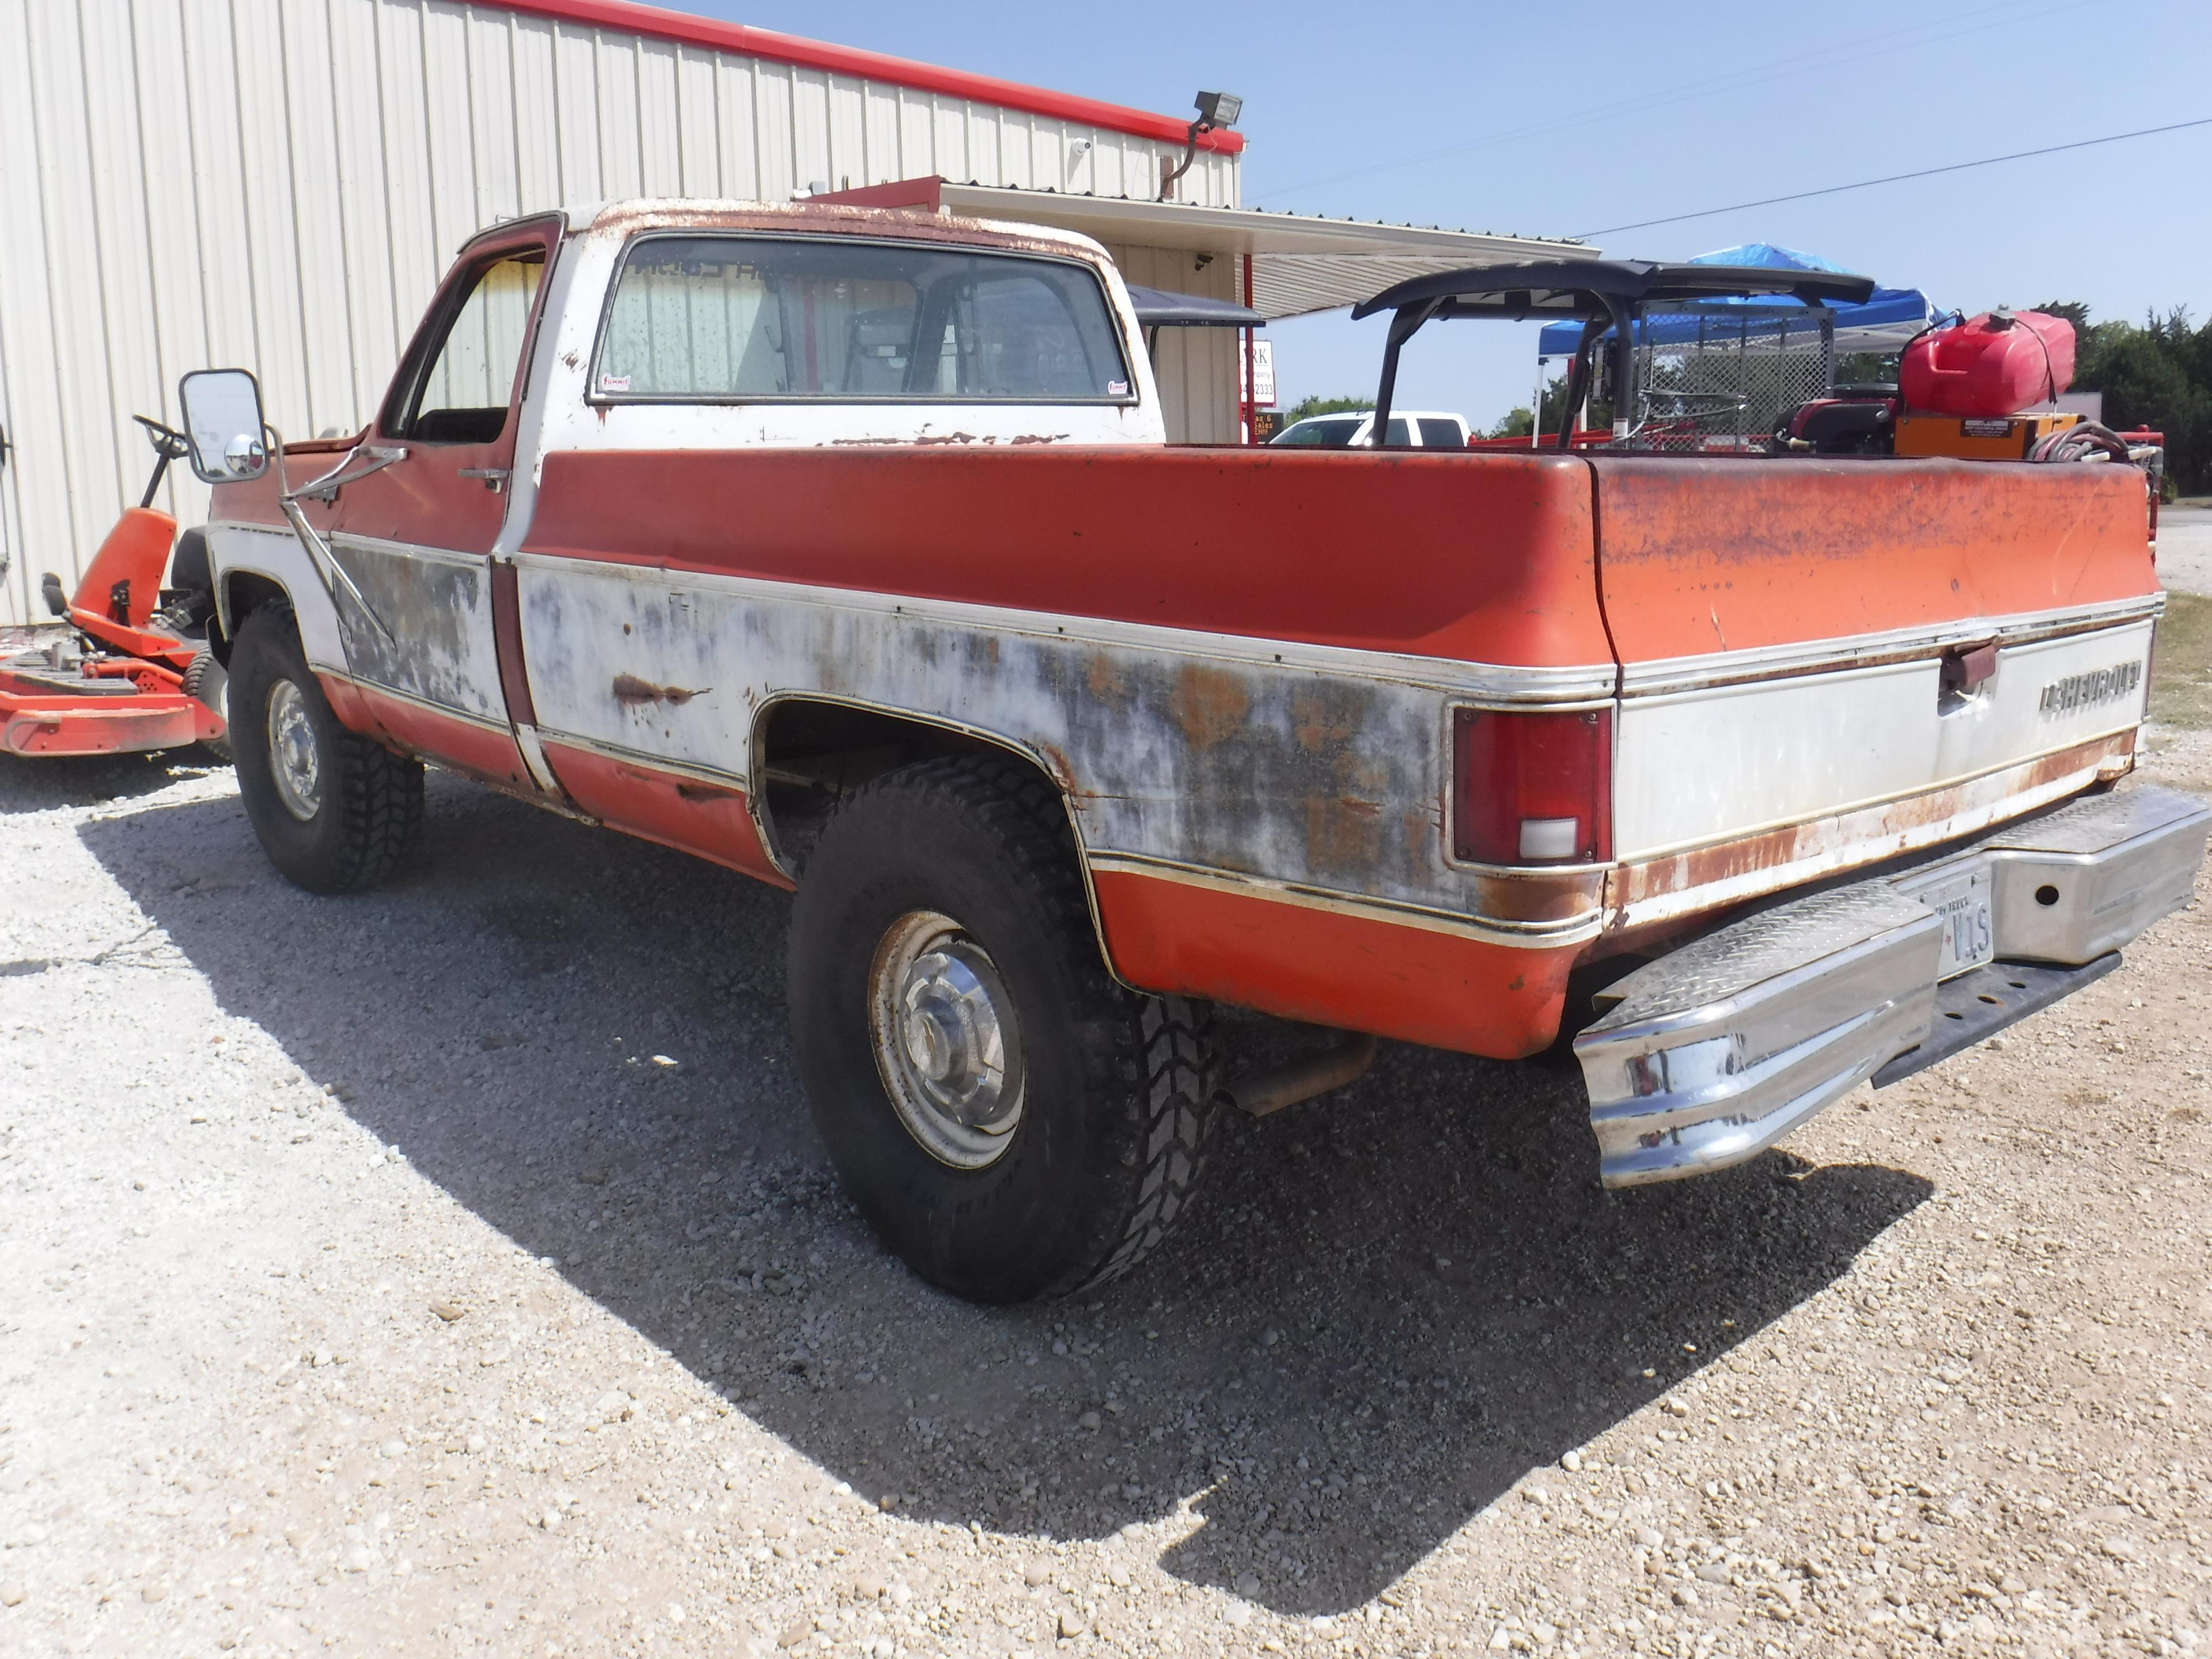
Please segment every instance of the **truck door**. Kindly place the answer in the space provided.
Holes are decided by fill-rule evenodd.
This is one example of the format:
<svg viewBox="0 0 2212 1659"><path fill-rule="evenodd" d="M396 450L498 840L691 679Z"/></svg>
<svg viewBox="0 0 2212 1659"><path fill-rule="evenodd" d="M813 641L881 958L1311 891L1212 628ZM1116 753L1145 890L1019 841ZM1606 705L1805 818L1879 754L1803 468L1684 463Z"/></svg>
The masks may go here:
<svg viewBox="0 0 2212 1659"><path fill-rule="evenodd" d="M377 617L340 606L349 669L386 731L402 744L495 781L532 787L509 721L495 642L492 553L504 521L528 356L560 224L550 218L501 228L469 245L440 291L349 471L381 463L343 484L331 521L330 544Z"/></svg>

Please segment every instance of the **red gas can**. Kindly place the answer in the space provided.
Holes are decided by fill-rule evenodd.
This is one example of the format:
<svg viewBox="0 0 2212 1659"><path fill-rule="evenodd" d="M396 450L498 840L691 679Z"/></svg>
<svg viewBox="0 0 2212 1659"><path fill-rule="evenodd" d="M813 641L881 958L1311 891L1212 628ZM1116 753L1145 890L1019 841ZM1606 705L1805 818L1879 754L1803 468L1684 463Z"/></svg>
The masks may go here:
<svg viewBox="0 0 2212 1659"><path fill-rule="evenodd" d="M2055 398L2070 386L2075 361L2075 331L2066 319L2035 311L1998 312L1920 335L1905 348L1900 365L1900 388L1906 404L1915 412L1966 418L1998 418Z"/></svg>

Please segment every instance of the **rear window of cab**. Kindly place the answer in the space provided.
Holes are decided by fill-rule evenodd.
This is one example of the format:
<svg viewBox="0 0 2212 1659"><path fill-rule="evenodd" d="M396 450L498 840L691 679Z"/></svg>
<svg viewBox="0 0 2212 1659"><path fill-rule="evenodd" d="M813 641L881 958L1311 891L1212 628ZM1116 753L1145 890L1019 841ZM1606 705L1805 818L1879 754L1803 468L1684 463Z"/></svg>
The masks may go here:
<svg viewBox="0 0 2212 1659"><path fill-rule="evenodd" d="M803 401L971 403L1126 403L1134 400L1132 378L1103 288L1096 272L1078 262L878 240L690 234L642 235L629 246L610 295L587 390L592 402L727 403Z"/></svg>

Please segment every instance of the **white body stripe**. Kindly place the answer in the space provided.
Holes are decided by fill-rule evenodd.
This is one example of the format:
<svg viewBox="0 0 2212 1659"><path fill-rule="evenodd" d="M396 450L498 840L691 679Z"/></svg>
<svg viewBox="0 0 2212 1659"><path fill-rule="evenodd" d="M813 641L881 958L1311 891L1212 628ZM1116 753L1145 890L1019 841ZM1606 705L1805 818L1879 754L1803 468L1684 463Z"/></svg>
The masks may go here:
<svg viewBox="0 0 2212 1659"><path fill-rule="evenodd" d="M206 526L211 567L216 577L216 590L224 633L234 638L239 618L229 613L229 576L241 573L264 576L288 592L309 666L347 674L350 672L336 607L309 555L289 528L214 520Z"/></svg>
<svg viewBox="0 0 2212 1659"><path fill-rule="evenodd" d="M1305 651L1279 663L1263 642L951 606L913 607L889 597L525 555L517 561L526 662L540 734L746 785L760 712L782 696L817 696L932 717L989 734L1036 756L1070 793L1085 844L1093 853L1128 854L1462 915L1477 910L1478 876L1449 865L1442 847L1453 690L1376 673L1360 653ZM1465 669L1470 685L1510 671Z"/></svg>
<svg viewBox="0 0 2212 1659"><path fill-rule="evenodd" d="M2136 725L2142 715L2144 685L2101 702L2051 713L2038 708L2042 685L2080 672L2148 659L2152 625L2146 622L2001 649L1996 673L1970 696L1942 698L1936 659L1723 686L1714 690L1625 700L1619 716L1614 791L1615 855L1632 861L1833 814L1952 784Z"/></svg>

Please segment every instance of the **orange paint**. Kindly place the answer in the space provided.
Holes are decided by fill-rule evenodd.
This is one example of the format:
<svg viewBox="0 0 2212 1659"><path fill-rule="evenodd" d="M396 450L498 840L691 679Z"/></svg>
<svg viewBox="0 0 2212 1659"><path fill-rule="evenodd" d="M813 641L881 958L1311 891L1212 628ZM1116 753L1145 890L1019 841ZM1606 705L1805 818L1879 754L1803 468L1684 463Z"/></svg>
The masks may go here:
<svg viewBox="0 0 2212 1659"><path fill-rule="evenodd" d="M901 447L556 453L548 455L526 551L1223 633L1529 667L1603 664L1611 659L1597 600L1589 468L1577 458L1237 449ZM1218 732L1236 711L1209 687L1198 686L1187 710L1201 733Z"/></svg>
<svg viewBox="0 0 2212 1659"><path fill-rule="evenodd" d="M2144 475L2136 468L1889 459L1759 461L1644 459L1595 455L1601 590L1613 641L1624 664L1706 654L2087 605L2154 592Z"/></svg>
<svg viewBox="0 0 2212 1659"><path fill-rule="evenodd" d="M126 628L143 629L157 606L161 586L176 532L176 520L169 515L147 507L125 508L87 567L71 602L73 608L100 619L112 620L111 594L117 583L128 580L130 590Z"/></svg>
<svg viewBox="0 0 2212 1659"><path fill-rule="evenodd" d="M742 792L550 741L544 744L549 763L578 809L633 836L694 854L787 890L793 885L769 861Z"/></svg>
<svg viewBox="0 0 2212 1659"><path fill-rule="evenodd" d="M374 724L367 729L380 733L395 747L433 759L501 787L536 793L534 786L511 734L438 713L356 681L346 705L358 710ZM362 730L335 698L331 705L343 724Z"/></svg>
<svg viewBox="0 0 2212 1659"><path fill-rule="evenodd" d="M1112 961L1125 979L1146 990L1208 998L1289 1018L1368 1032L1394 1039L1503 1059L1524 1057L1548 1047L1558 1033L1568 974L1581 947L1521 948L1275 898L1261 891L1238 892L1115 869L1095 872L1094 890Z"/></svg>

